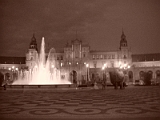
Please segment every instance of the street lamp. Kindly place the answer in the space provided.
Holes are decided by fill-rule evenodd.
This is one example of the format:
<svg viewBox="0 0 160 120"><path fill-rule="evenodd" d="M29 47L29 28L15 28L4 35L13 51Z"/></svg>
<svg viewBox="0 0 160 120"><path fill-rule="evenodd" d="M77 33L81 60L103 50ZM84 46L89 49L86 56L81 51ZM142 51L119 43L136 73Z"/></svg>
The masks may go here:
<svg viewBox="0 0 160 120"><path fill-rule="evenodd" d="M16 66L12 66L13 71L15 67Z"/></svg>
<svg viewBox="0 0 160 120"><path fill-rule="evenodd" d="M103 81L104 79L105 76L104 76L106 72L106 70L105 72L107 64L105 63L102 67L103 74L102 75L103 79L102 77Z"/></svg>
<svg viewBox="0 0 160 120"><path fill-rule="evenodd" d="M50 66L53 68L54 68L54 65Z"/></svg>
<svg viewBox="0 0 160 120"><path fill-rule="evenodd" d="M86 64L87 72L87 83L88 81L88 70L89 64Z"/></svg>

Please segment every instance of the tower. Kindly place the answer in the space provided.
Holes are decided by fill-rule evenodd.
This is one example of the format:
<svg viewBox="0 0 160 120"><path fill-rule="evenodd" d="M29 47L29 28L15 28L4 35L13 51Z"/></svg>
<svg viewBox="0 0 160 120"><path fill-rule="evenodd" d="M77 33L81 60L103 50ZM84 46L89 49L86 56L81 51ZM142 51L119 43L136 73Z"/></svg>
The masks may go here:
<svg viewBox="0 0 160 120"><path fill-rule="evenodd" d="M36 39L34 33L30 43L29 49L36 49L34 50L38 51L37 46L37 44Z"/></svg>
<svg viewBox="0 0 160 120"><path fill-rule="evenodd" d="M127 49L128 47L126 37L123 30L122 29L122 33L120 43L120 50L123 49Z"/></svg>
<svg viewBox="0 0 160 120"><path fill-rule="evenodd" d="M26 66L30 69L31 69L36 66L37 61L38 57L38 52L36 39L33 33L33 38L32 36L31 40L28 51L26 54Z"/></svg>
<svg viewBox="0 0 160 120"><path fill-rule="evenodd" d="M119 61L123 64L131 64L131 53L128 47L128 46L127 42L126 37L123 30L122 31L121 40L120 41L119 54Z"/></svg>

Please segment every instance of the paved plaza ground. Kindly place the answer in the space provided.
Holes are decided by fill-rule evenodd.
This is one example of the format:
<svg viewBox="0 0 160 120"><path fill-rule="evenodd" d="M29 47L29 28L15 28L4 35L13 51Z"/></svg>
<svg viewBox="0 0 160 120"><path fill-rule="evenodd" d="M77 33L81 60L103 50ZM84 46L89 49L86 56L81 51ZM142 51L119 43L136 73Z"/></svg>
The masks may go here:
<svg viewBox="0 0 160 120"><path fill-rule="evenodd" d="M102 119L105 120L160 120L160 86L129 86L123 90L118 89L118 90L113 89L113 87L109 87L104 90L85 89L81 89L55 90L57 89L49 90L0 90L0 120L9 120L7 119L15 120L45 120L74 120L72 119L81 120L95 120L93 119L100 120Z"/></svg>

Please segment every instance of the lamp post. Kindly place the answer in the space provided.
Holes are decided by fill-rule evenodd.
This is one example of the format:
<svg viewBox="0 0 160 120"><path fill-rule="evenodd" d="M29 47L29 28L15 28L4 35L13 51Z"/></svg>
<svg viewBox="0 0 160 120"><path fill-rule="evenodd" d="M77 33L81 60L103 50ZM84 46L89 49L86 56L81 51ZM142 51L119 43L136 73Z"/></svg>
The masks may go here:
<svg viewBox="0 0 160 120"><path fill-rule="evenodd" d="M103 65L102 70L102 79L104 82L104 71L105 67Z"/></svg>
<svg viewBox="0 0 160 120"><path fill-rule="evenodd" d="M63 74L63 70L62 66L63 68L63 63L61 61L60 66L60 80L62 78L61 75L62 72Z"/></svg>
<svg viewBox="0 0 160 120"><path fill-rule="evenodd" d="M72 78L70 71L71 62L67 63L69 64L69 78L71 79L71 83L73 83Z"/></svg>
<svg viewBox="0 0 160 120"><path fill-rule="evenodd" d="M101 75L103 75L102 78L104 80L106 72L106 68L107 64L105 63L102 67L103 74Z"/></svg>
<svg viewBox="0 0 160 120"><path fill-rule="evenodd" d="M88 81L88 70L89 64L86 64L87 72L87 83Z"/></svg>

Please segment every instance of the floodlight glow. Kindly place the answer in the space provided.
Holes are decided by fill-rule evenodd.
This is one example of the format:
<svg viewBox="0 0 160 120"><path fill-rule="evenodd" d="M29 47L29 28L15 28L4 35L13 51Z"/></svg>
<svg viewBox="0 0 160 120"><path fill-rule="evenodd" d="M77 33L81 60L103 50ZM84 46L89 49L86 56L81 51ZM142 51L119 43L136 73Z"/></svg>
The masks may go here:
<svg viewBox="0 0 160 120"><path fill-rule="evenodd" d="M103 66L102 69L103 70L106 68Z"/></svg>
<svg viewBox="0 0 160 120"><path fill-rule="evenodd" d="M87 69L89 65L90 64L86 64Z"/></svg>
<svg viewBox="0 0 160 120"><path fill-rule="evenodd" d="M54 65L50 66L53 68L54 68Z"/></svg>
<svg viewBox="0 0 160 120"><path fill-rule="evenodd" d="M124 67L128 66L126 65L128 64L124 64Z"/></svg>
<svg viewBox="0 0 160 120"><path fill-rule="evenodd" d="M122 66L120 66L120 69L122 69Z"/></svg>

